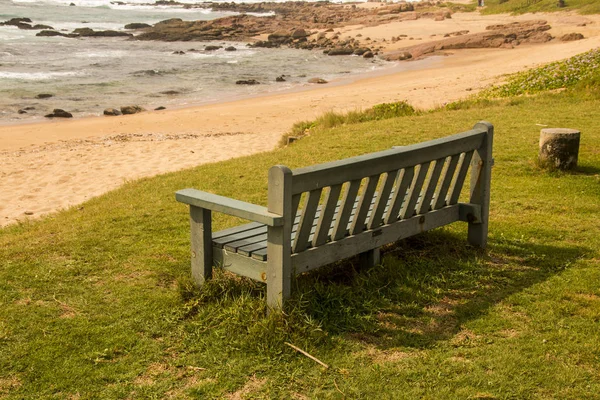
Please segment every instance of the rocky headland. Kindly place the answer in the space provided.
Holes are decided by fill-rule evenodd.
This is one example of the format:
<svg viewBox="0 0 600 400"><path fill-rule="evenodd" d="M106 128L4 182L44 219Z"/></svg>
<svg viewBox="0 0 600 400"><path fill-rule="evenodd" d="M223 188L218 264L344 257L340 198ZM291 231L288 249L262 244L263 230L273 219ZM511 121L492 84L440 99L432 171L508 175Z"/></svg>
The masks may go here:
<svg viewBox="0 0 600 400"><path fill-rule="evenodd" d="M382 3L372 8L357 4L337 4L325 2L265 2L248 4L228 2L220 3L208 2L191 4L160 0L149 5L159 5L188 8L199 8L235 12L240 14L207 21L187 21L177 18L165 20L152 25L141 23L132 23L117 31L113 30L97 31L86 27L78 28L70 32L58 31L49 26L35 23L28 18L16 18L0 23L0 25L14 25L20 29L39 30L37 36L61 36L73 38L120 37L145 41L199 41L203 42L222 41L245 42L251 47L277 48L282 46L309 50L318 49L331 56L344 55L357 55L369 58L378 55L389 61L416 59L441 51L474 48L511 48L523 44L545 43L555 38L547 32L552 28L546 21L536 20L493 25L488 26L485 31L471 33L467 30L446 33L442 39L401 47L387 48L386 44L358 34L353 36L341 35L340 28L356 26L368 27L427 18L433 22L452 18L453 10L440 2L395 3L391 4ZM583 39L582 34L570 33L560 39L565 41ZM400 36L391 38L392 44L405 38ZM205 51L214 50L211 45ZM125 2L114 2L118 4L128 4Z"/></svg>

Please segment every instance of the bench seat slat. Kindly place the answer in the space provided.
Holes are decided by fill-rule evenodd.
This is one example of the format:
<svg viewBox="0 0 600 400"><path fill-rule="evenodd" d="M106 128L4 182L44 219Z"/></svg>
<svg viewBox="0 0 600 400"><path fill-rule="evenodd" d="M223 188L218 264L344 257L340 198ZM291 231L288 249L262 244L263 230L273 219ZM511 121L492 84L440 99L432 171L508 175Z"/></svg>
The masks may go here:
<svg viewBox="0 0 600 400"><path fill-rule="evenodd" d="M264 225L253 229L247 230L221 237L217 239L213 239L213 246L221 248L228 243L258 235L262 234L267 232L267 227Z"/></svg>
<svg viewBox="0 0 600 400"><path fill-rule="evenodd" d="M233 234L239 233L244 231L249 230L263 226L267 226L261 223L255 222L250 223L230 228L216 232L212 233L213 240L216 239Z"/></svg>

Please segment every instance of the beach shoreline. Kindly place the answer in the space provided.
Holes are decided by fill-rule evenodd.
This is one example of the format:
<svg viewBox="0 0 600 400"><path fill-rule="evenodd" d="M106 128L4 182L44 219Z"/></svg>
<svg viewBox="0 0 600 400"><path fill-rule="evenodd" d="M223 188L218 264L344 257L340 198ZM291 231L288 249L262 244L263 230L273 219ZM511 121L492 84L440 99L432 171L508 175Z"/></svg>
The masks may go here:
<svg viewBox="0 0 600 400"><path fill-rule="evenodd" d="M74 119L0 125L0 227L80 204L93 197L114 189L127 181L274 149L281 138L295 122L313 119L327 111L346 111L367 108L375 104L405 100L417 108L429 109L464 98L499 80L504 75L572 56L600 46L600 16L580 16L576 14L537 14L514 17L506 15L482 16L477 13L458 14L445 21L404 21L402 27L418 32L424 42L448 30L462 28L475 31L493 23L545 19L551 26L553 36L581 30L586 39L573 42L552 41L544 44L523 45L510 49L482 49L452 50L443 56L423 61L408 61L389 71L381 71L328 84L303 87L223 102L115 117L90 117ZM390 39L398 30L399 22L372 27L348 27L341 29L346 35L368 34L389 43L388 50L395 49ZM424 68L412 68L416 63L421 63ZM588 21L585 27L579 27L583 20Z"/></svg>

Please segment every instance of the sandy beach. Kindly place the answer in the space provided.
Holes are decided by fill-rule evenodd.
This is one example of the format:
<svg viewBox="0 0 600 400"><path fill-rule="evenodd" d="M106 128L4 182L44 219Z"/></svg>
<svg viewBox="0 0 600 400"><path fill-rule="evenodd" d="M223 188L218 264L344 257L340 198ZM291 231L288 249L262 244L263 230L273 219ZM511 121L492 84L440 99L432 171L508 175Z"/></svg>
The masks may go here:
<svg viewBox="0 0 600 400"><path fill-rule="evenodd" d="M556 40L543 44L528 44L509 49L477 49L448 51L443 55L419 61L400 62L397 67L349 81L342 81L286 92L202 106L151 112L119 117L96 117L26 124L0 126L0 226L39 216L80 203L120 186L127 181L273 149L281 137L295 122L311 119L327 111L343 111L368 108L374 104L404 100L419 108L430 108L468 96L493 83L501 81L503 75L572 56L600 46L600 15L584 16L567 13L525 15L516 17L505 15L482 16L477 13L456 13L449 19L434 22L430 19L397 22L371 27L353 26L340 29L344 36L368 36L382 44L386 50L393 50L402 45L390 38L404 32L410 32L415 39L424 42L457 30L483 32L488 25L518 21L545 19L552 27L550 33L555 37L574 32L582 33L586 39L570 42Z"/></svg>

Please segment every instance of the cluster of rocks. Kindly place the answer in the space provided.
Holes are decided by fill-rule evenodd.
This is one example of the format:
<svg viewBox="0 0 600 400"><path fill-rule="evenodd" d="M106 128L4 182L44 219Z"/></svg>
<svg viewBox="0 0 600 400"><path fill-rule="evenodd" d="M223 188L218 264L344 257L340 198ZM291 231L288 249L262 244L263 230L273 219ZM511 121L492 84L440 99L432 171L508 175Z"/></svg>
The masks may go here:
<svg viewBox="0 0 600 400"><path fill-rule="evenodd" d="M20 29L29 30L32 30L55 29L50 26L41 24L35 24L34 26L32 20L28 18L13 18L4 22L0 22L0 26L15 26Z"/></svg>
<svg viewBox="0 0 600 400"><path fill-rule="evenodd" d="M351 25L373 25L394 20L412 20L420 18L435 18L440 16L450 18L450 11L435 13L428 11L421 13L414 11L420 7L430 7L431 3L397 3L377 8L362 8L355 5L336 4L324 2L286 2L282 3L265 2L252 4L242 3L213 3L187 4L188 9L198 7L246 13L274 12L274 15L260 17L246 14L231 16L209 21L184 21L180 19L171 19L160 22L145 30L134 38L140 40L185 41L253 41L249 46L271 48L283 46L304 49L321 49L331 55L365 55L370 58L377 53L377 49L369 47L354 38L341 38L339 33L328 34L335 28ZM165 5L182 5L176 2L165 1ZM256 40L260 35L266 39Z"/></svg>
<svg viewBox="0 0 600 400"><path fill-rule="evenodd" d="M130 105L128 106L124 106L119 109L112 108L108 108L104 110L103 114L107 116L115 116L132 114L136 114L147 110L137 105ZM69 112L62 109L54 109L52 113L44 115L44 117L49 118L72 118L73 114ZM18 114L27 114L31 111L37 110L32 106L28 106L18 110ZM50 98L55 96L52 94L43 93L35 96L37 100L38 99L45 99ZM154 109L157 110L163 110L167 108L161 106Z"/></svg>
<svg viewBox="0 0 600 400"><path fill-rule="evenodd" d="M51 26L42 24L34 24L30 18L20 17L18 18L13 18L4 22L0 22L0 26L15 26L20 29L29 30L40 30L35 36L45 37L60 36L73 38L88 37L130 37L134 35L126 32L112 30L96 31L90 28L78 28L70 33L59 32ZM150 27L148 24L130 24L125 26L126 29L140 29Z"/></svg>
<svg viewBox="0 0 600 400"><path fill-rule="evenodd" d="M244 79L242 80L237 80L235 83L239 85L258 85L261 83L255 79ZM316 78L311 78L307 80L308 83L315 84L325 84L329 82L322 78L314 77ZM282 75L275 78L276 83L277 82L286 82L285 75Z"/></svg>
<svg viewBox="0 0 600 400"><path fill-rule="evenodd" d="M323 49L323 52L331 56L344 55L358 55L367 58L371 58L375 55L371 48L364 46L357 38L351 38L341 39L338 33L332 33L334 29L329 29L325 31L314 34L309 32L302 28L286 31L280 31L268 35L267 40L254 42L248 46L253 47L261 47L272 48L284 45L288 47L308 50L319 49Z"/></svg>
<svg viewBox="0 0 600 400"><path fill-rule="evenodd" d="M78 28L69 33L65 33L54 30L43 30L35 35L37 36L44 37L48 37L59 36L72 38L93 37L133 37L133 34L127 32L111 30L97 31L90 28Z"/></svg>
<svg viewBox="0 0 600 400"><path fill-rule="evenodd" d="M106 116L114 116L127 115L136 114L145 111L145 109L139 106L135 105L131 105L129 106L124 106L119 108L121 109L109 108L105 109L103 113Z"/></svg>
<svg viewBox="0 0 600 400"><path fill-rule="evenodd" d="M544 43L554 39L547 31L552 28L546 21L540 20L533 21L515 22L510 24L492 25L487 27L485 32L468 34L463 31L458 32L455 36L451 35L447 38L431 42L408 47L386 54L385 59L390 61L411 59L418 58L439 51L455 49L476 48L513 48L523 43Z"/></svg>
<svg viewBox="0 0 600 400"><path fill-rule="evenodd" d="M359 55L369 58L377 54L378 49L354 38L341 38L339 32L333 32L333 28L338 28L350 25L375 25L396 20L412 20L420 18L444 19L451 18L451 12L447 10L432 12L431 7L435 3L425 2L405 2L395 3L375 8L364 8L353 5L324 2L264 2L258 3L210 2L190 4L167 0L160 0L148 5L161 5L191 8L208 8L219 11L234 11L242 14L208 21L184 21L178 18L162 21L153 25L142 23L131 23L124 26L125 31L116 31L112 30L96 31L90 28L79 28L69 32L59 32L48 26L32 24L29 18L14 18L1 24L15 25L27 29L41 29L37 36L60 36L73 38L90 37L126 37L139 40L182 41L249 41L253 47L277 47L284 46L303 49L320 49L330 55ZM219 46L206 46L205 51L218 50ZM248 13L274 13L268 16L249 15ZM229 46L225 51L235 51L235 47ZM256 40L262 36L267 40ZM186 54L180 50L175 54Z"/></svg>

